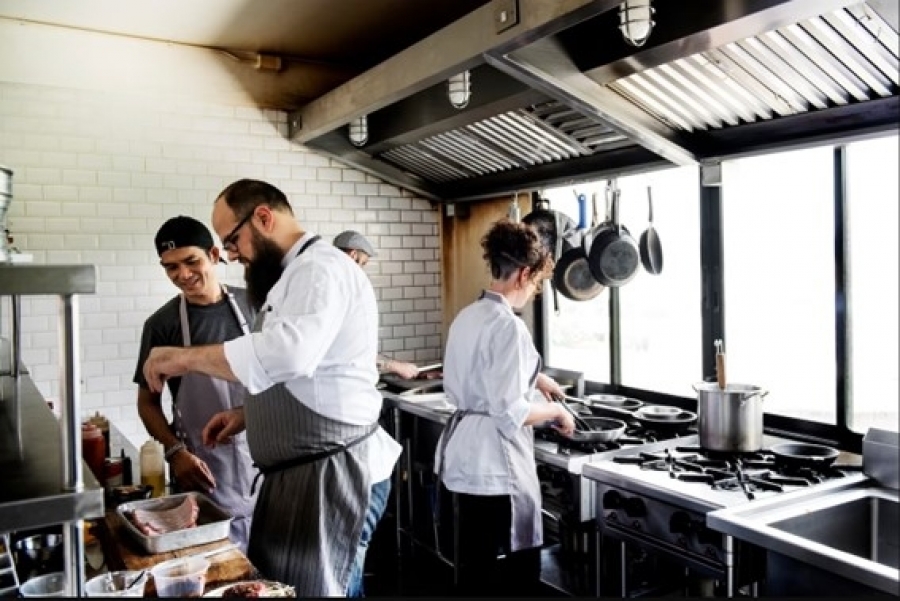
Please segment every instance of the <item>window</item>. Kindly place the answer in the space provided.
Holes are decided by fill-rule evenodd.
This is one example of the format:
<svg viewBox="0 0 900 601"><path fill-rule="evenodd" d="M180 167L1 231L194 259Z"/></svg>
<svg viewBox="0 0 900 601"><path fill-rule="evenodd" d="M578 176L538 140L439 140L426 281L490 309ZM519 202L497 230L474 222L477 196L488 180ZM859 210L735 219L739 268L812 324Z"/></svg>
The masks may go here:
<svg viewBox="0 0 900 601"><path fill-rule="evenodd" d="M894 136L849 144L847 148L847 207L849 248L847 254L850 345L850 393L852 405L849 427L861 433L872 427L896 431L900 422L898 409L898 298L898 181L898 136Z"/></svg>
<svg viewBox="0 0 900 601"><path fill-rule="evenodd" d="M836 383L833 150L830 146L724 162L722 196L726 374L730 382L757 385L770 392L764 405L766 412L826 423L836 423Z"/></svg>
<svg viewBox="0 0 900 601"><path fill-rule="evenodd" d="M663 271L658 275L650 275L641 265L635 278L619 289L623 385L691 397L695 395L691 385L702 377L700 293L700 255L698 205L699 175L696 167L684 167L619 178L620 198L620 220L637 242L648 225L647 186L652 187L654 222L663 250ZM552 294L547 297L550 302L548 362L552 366L583 371L588 380L609 383L609 291L605 290L591 301L570 301L560 295L558 316L553 309ZM555 188L544 192L553 209L561 211L578 222L577 193L584 193L590 202L591 194L597 193L599 219L605 219L605 180L579 186Z"/></svg>

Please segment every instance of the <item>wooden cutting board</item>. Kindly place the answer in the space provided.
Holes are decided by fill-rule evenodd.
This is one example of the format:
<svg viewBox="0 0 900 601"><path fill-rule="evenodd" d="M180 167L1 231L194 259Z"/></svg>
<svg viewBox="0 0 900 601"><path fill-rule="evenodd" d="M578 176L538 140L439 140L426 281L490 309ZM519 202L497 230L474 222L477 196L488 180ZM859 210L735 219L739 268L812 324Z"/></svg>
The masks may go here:
<svg viewBox="0 0 900 601"><path fill-rule="evenodd" d="M119 516L114 512L107 512L103 521L99 523L96 533L102 544L105 558L110 571L123 570L140 570L149 569L166 560L199 554L232 545L228 539L221 540L164 553L148 554L128 532L124 527ZM230 582L260 578L259 574L244 554L239 549L231 549L209 557L211 564L207 574L206 589L209 590ZM145 596L155 596L155 588L152 577L146 585Z"/></svg>

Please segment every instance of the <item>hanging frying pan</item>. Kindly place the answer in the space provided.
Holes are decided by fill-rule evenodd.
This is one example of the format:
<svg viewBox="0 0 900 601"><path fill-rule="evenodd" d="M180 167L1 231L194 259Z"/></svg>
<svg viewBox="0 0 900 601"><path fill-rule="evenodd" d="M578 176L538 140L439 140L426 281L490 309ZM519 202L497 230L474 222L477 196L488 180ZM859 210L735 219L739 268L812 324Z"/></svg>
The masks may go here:
<svg viewBox="0 0 900 601"><path fill-rule="evenodd" d="M618 211L619 189L608 184L607 193L612 195L612 220L604 225L592 236L587 253L590 271L596 280L601 284L607 287L620 287L631 281L635 276L640 262L638 245L625 227L618 222Z"/></svg>
<svg viewBox="0 0 900 601"><path fill-rule="evenodd" d="M649 210L649 223L648 228L641 234L639 245L641 262L648 273L656 275L661 273L663 266L663 255L660 240L653 223L653 210L651 189L648 185L647 190Z"/></svg>
<svg viewBox="0 0 900 601"><path fill-rule="evenodd" d="M554 268L553 281L557 290L567 298L574 301L585 301L593 299L605 289L593 276L589 268L587 255L582 245L585 232L581 230L576 230L563 237L563 243L564 250ZM594 197L592 221L592 230L598 223L596 201Z"/></svg>

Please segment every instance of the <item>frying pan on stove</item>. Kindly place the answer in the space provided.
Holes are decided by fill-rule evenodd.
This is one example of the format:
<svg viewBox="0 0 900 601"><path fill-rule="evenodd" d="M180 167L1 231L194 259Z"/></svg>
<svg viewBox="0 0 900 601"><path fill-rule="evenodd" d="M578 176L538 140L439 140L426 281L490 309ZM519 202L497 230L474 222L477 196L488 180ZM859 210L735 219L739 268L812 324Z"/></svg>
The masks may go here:
<svg viewBox="0 0 900 601"><path fill-rule="evenodd" d="M776 463L789 469L810 468L828 468L838 457L840 453L837 449L823 445L797 442L799 443L781 443L773 445L769 450L774 457Z"/></svg>
<svg viewBox="0 0 900 601"><path fill-rule="evenodd" d="M644 428L664 435L682 433L697 422L697 413L674 407L658 405L644 405L632 411L596 403L592 403L573 397L566 396L567 400L576 402L587 406L595 417L609 417L626 421L638 422Z"/></svg>
<svg viewBox="0 0 900 601"><path fill-rule="evenodd" d="M568 438L577 442L612 442L622 436L628 425L622 420L602 417L587 417L579 415L578 411L569 405L564 399L559 403L572 415L575 421L576 428Z"/></svg>

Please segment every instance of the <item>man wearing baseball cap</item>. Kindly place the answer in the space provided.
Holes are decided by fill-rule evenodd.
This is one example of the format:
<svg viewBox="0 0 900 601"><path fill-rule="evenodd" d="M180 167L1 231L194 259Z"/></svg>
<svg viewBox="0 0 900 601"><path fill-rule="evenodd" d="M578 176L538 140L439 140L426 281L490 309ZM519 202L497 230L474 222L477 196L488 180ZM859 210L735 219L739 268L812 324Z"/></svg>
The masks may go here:
<svg viewBox="0 0 900 601"><path fill-rule="evenodd" d="M333 241L334 246L342 250L355 262L361 267L366 267L370 257L378 256L372 244L359 232L352 230L347 230L337 235ZM415 378L419 371L418 367L411 363L392 359L379 353L376 358L376 363L380 373L393 373L405 379Z"/></svg>
<svg viewBox="0 0 900 601"><path fill-rule="evenodd" d="M244 288L226 287L219 282L216 272L216 264L223 261L207 227L198 220L185 216L177 216L166 221L156 233L154 245L166 274L181 293L167 302L144 322L139 356L133 381L138 385L138 411L148 433L165 446L165 456L170 465L170 472L180 492L198 491L208 495L232 516L230 537L246 551L255 499L249 492L256 470L252 465L245 434L236 435L232 445L219 445L211 449L202 444L202 430L213 414L243 405L245 391L242 385L195 373L169 379L166 383L173 400L173 423L169 424L162 408L161 394L150 391L142 367L152 348L163 346L186 346L222 343L247 333L255 315L248 302Z"/></svg>

